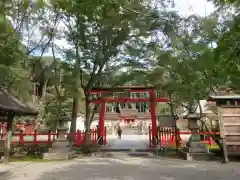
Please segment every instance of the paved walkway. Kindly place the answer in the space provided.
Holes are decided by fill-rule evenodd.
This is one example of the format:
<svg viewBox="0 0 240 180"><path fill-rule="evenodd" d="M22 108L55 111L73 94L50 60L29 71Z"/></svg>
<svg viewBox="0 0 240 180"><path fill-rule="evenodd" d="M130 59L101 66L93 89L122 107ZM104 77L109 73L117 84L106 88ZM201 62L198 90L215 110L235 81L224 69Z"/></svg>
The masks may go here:
<svg viewBox="0 0 240 180"><path fill-rule="evenodd" d="M1 176L1 175L6 173L7 172L12 171L16 169L21 169L21 168L26 166L32 163L33 162L12 162L8 164L4 164L0 163L0 178Z"/></svg>
<svg viewBox="0 0 240 180"><path fill-rule="evenodd" d="M146 137L141 135L122 135L122 139L120 140L119 141L117 136L111 136L111 139L109 143L109 148L116 149L147 149L148 147L148 139L146 135Z"/></svg>
<svg viewBox="0 0 240 180"><path fill-rule="evenodd" d="M89 158L75 159L76 160L58 162L38 163L33 163L10 170L10 172L0 175L0 180L78 180L76 179L85 180L158 180L204 180L210 180L214 179L219 180L239 180L240 174L240 165L235 163L223 164L216 162L190 162L178 160L163 159L151 159L135 157L102 158L90 157Z"/></svg>

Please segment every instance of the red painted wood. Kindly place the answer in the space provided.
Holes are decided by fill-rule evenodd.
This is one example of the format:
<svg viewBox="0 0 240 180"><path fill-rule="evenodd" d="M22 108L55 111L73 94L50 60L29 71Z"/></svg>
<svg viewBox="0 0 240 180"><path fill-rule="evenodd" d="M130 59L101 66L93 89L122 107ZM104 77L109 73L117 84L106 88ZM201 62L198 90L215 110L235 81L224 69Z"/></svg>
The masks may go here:
<svg viewBox="0 0 240 180"><path fill-rule="evenodd" d="M95 100L91 100L88 102L93 103L99 104L102 103L103 101L106 102L110 103L115 102L128 102L132 103L137 102L150 102L150 98L103 98ZM169 102L169 98L162 97L164 98L156 98L155 101L158 102Z"/></svg>
<svg viewBox="0 0 240 180"><path fill-rule="evenodd" d="M58 133L47 132L49 133L37 133L37 131L32 132L34 133L22 133L24 132L17 133L13 133L13 137L18 137L16 141L12 141L12 144L31 145L31 144L38 145L42 145L47 144L51 145L53 143L52 138L54 135L56 138L57 134ZM78 146L79 146L85 143L85 140L86 134L84 131L82 132L78 130L77 132L73 134L67 133L64 134L68 136L73 135L75 138L75 145ZM91 138L92 144L96 144L97 142L97 129L91 129ZM32 136L34 140L30 141L26 141L24 140L24 136ZM103 137L104 135L104 144L108 143L107 142L106 137L106 128L104 128ZM40 140L36 137L39 135L44 136L46 136L46 140ZM2 134L2 136L0 138L3 138L5 134Z"/></svg>
<svg viewBox="0 0 240 180"><path fill-rule="evenodd" d="M151 101L152 100L150 104L150 110L152 122L152 135L153 137L157 137L157 129L156 114L156 100L154 92L154 90L153 90L149 92L150 96Z"/></svg>
<svg viewBox="0 0 240 180"><path fill-rule="evenodd" d="M99 119L99 126L100 136L102 136L103 138L104 134L104 129L105 131L104 126L104 120L106 108L105 103L106 102L102 102L101 105L101 107Z"/></svg>
<svg viewBox="0 0 240 180"><path fill-rule="evenodd" d="M178 146L177 142L178 143L182 140L180 139L179 139L181 134L188 135L192 134L192 132L190 131L181 131L177 129L173 128L161 128L159 132L158 130L159 145L161 142L161 145L172 144L176 143ZM151 147L153 146L152 141L152 129L149 125L149 147ZM209 139L205 139L204 141L200 141L203 143L211 145L210 146L214 144L214 142L212 138L210 136ZM204 135L216 134L218 135L221 133L219 132L198 132L199 134Z"/></svg>

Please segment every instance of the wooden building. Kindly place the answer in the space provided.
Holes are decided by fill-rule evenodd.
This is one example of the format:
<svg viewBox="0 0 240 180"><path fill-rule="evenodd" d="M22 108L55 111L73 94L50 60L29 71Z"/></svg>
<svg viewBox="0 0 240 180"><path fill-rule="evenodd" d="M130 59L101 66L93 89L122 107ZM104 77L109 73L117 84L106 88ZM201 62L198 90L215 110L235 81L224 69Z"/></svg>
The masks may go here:
<svg viewBox="0 0 240 180"><path fill-rule="evenodd" d="M12 129L13 120L15 116L36 116L38 115L38 111L33 109L22 103L13 96L10 94L5 90L1 88L0 89L0 121L1 123L5 123L7 126L7 131L6 133L0 141L0 153L4 154L4 162L8 162L10 147L11 143Z"/></svg>
<svg viewBox="0 0 240 180"><path fill-rule="evenodd" d="M240 95L227 95L223 96L210 96L207 101L215 102L217 107L217 111L220 129L220 134L222 141L224 153L224 157L226 162L228 161L228 157L231 156L240 156Z"/></svg>

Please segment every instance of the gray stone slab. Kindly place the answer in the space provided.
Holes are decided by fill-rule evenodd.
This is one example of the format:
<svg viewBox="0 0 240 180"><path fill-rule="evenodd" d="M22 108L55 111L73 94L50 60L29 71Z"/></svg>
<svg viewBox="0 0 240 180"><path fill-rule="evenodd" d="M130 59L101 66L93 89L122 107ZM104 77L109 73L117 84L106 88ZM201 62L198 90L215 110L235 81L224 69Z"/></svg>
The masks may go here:
<svg viewBox="0 0 240 180"><path fill-rule="evenodd" d="M188 153L209 153L209 150L206 148L184 148L184 151Z"/></svg>
<svg viewBox="0 0 240 180"><path fill-rule="evenodd" d="M214 154L210 153L193 152L189 152L181 151L181 150L177 153L179 153L179 156L185 160L190 161L196 160L197 161L207 161L216 160L216 158Z"/></svg>
<svg viewBox="0 0 240 180"><path fill-rule="evenodd" d="M46 160L68 160L73 158L76 157L76 152L65 152L63 153L59 152L55 152L57 153L51 152L53 153L44 153L43 155L43 159Z"/></svg>

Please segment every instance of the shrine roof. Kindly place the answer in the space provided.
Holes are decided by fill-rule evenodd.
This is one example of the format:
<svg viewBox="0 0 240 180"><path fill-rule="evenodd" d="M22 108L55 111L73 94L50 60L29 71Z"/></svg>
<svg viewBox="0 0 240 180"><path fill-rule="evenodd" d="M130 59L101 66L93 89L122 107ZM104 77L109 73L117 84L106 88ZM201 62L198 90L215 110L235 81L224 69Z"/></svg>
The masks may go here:
<svg viewBox="0 0 240 180"><path fill-rule="evenodd" d="M222 96L212 96L208 97L207 101L223 100L240 100L240 95L224 95Z"/></svg>
<svg viewBox="0 0 240 180"><path fill-rule="evenodd" d="M154 89L154 86L134 86L128 85L130 86L126 85L123 85L125 86L114 86L110 87L112 86L97 87L93 87L92 90L105 90L114 91L129 90L145 90Z"/></svg>
<svg viewBox="0 0 240 180"><path fill-rule="evenodd" d="M4 89L0 88L0 111L7 112L12 112L16 114L16 115L23 116L34 116L38 115L38 111L29 107L25 104L24 104L17 99Z"/></svg>

